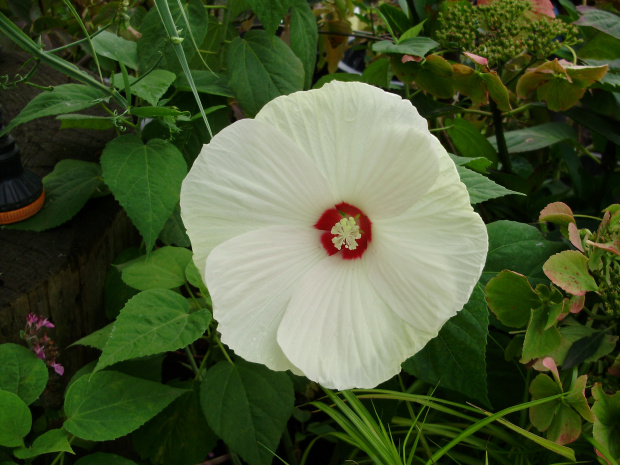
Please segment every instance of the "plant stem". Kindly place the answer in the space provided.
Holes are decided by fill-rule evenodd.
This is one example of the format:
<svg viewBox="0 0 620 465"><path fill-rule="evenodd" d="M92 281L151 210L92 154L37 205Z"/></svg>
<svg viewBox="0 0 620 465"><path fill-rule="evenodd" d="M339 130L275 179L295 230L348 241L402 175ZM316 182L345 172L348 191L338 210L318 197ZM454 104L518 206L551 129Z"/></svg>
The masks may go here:
<svg viewBox="0 0 620 465"><path fill-rule="evenodd" d="M199 369L194 359L194 357L189 347L190 346L185 346L185 348L184 348L190 364L197 378L199 375Z"/></svg>
<svg viewBox="0 0 620 465"><path fill-rule="evenodd" d="M220 340L219 337L215 336L214 338L216 341L216 342L220 348L228 362L233 365L234 365L234 363L228 354L226 350Z"/></svg>
<svg viewBox="0 0 620 465"><path fill-rule="evenodd" d="M295 453L294 446L289 433L287 429L285 429L282 438L282 444L284 448L288 461L288 465L297 465L298 463L297 457Z"/></svg>
<svg viewBox="0 0 620 465"><path fill-rule="evenodd" d="M502 119L502 114L495 102L491 98L490 103L492 112L495 131L499 159L502 164L502 171L508 173L512 172L511 162L509 156L504 134L504 131Z"/></svg>
<svg viewBox="0 0 620 465"><path fill-rule="evenodd" d="M532 108L537 108L541 107L539 103L529 103L524 105L523 105L513 110L506 112L502 114L503 117L512 116Z"/></svg>

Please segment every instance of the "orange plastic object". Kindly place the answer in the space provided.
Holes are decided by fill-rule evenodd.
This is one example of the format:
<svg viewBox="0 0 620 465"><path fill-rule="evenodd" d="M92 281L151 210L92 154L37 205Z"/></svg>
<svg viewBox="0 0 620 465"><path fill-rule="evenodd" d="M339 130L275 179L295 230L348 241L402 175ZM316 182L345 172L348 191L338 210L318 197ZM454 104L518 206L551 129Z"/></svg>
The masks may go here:
<svg viewBox="0 0 620 465"><path fill-rule="evenodd" d="M4 212L0 212L0 224L9 224L18 222L26 219L34 215L39 211L40 211L44 203L45 197L45 192L44 189L39 198L32 203L24 207L15 210Z"/></svg>

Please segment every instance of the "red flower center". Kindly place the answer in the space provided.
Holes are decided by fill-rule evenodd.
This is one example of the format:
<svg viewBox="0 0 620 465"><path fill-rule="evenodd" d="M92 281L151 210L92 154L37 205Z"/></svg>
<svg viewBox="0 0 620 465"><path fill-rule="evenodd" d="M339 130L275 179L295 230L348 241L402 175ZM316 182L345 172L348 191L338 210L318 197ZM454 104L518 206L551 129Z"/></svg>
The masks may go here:
<svg viewBox="0 0 620 465"><path fill-rule="evenodd" d="M343 202L324 212L314 226L318 230L325 231L321 236L321 242L328 255L333 255L340 252L343 259L349 260L360 258L367 248L372 236L371 230L372 224L366 215L358 208Z"/></svg>

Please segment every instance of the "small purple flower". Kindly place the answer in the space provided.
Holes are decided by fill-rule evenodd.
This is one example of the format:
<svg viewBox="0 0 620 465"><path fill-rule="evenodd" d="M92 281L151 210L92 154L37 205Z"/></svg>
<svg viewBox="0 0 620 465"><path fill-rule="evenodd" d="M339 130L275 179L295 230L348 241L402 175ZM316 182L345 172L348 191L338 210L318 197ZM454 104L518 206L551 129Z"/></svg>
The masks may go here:
<svg viewBox="0 0 620 465"><path fill-rule="evenodd" d="M45 358L45 348L37 343L35 343L32 348L33 352L36 354L39 359L44 360Z"/></svg>
<svg viewBox="0 0 620 465"><path fill-rule="evenodd" d="M56 356L58 356L59 352L52 339L48 337L47 333L43 331L43 328L54 328L54 325L47 319L32 313L27 314L27 322L26 329L21 332L21 336L28 344L30 348L36 355L39 359L44 360L47 366L51 368L59 375L63 375L64 371L64 367L56 362Z"/></svg>
<svg viewBox="0 0 620 465"><path fill-rule="evenodd" d="M50 323L46 317L45 319L41 320L37 323L37 328L45 327L50 328L54 328L54 326L51 322Z"/></svg>
<svg viewBox="0 0 620 465"><path fill-rule="evenodd" d="M61 376L64 374L64 367L54 361L49 364L49 365L52 369L53 368L56 373Z"/></svg>

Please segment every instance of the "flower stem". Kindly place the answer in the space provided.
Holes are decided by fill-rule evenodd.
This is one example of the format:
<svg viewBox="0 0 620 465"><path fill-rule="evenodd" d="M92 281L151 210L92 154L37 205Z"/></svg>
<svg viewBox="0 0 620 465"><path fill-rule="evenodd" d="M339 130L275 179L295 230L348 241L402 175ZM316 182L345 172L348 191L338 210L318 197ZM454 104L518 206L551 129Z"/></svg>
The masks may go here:
<svg viewBox="0 0 620 465"><path fill-rule="evenodd" d="M504 130L502 120L502 114L495 102L491 98L490 103L492 112L498 151L498 157L502 165L502 171L508 173L512 172L511 162L509 156L504 134Z"/></svg>

